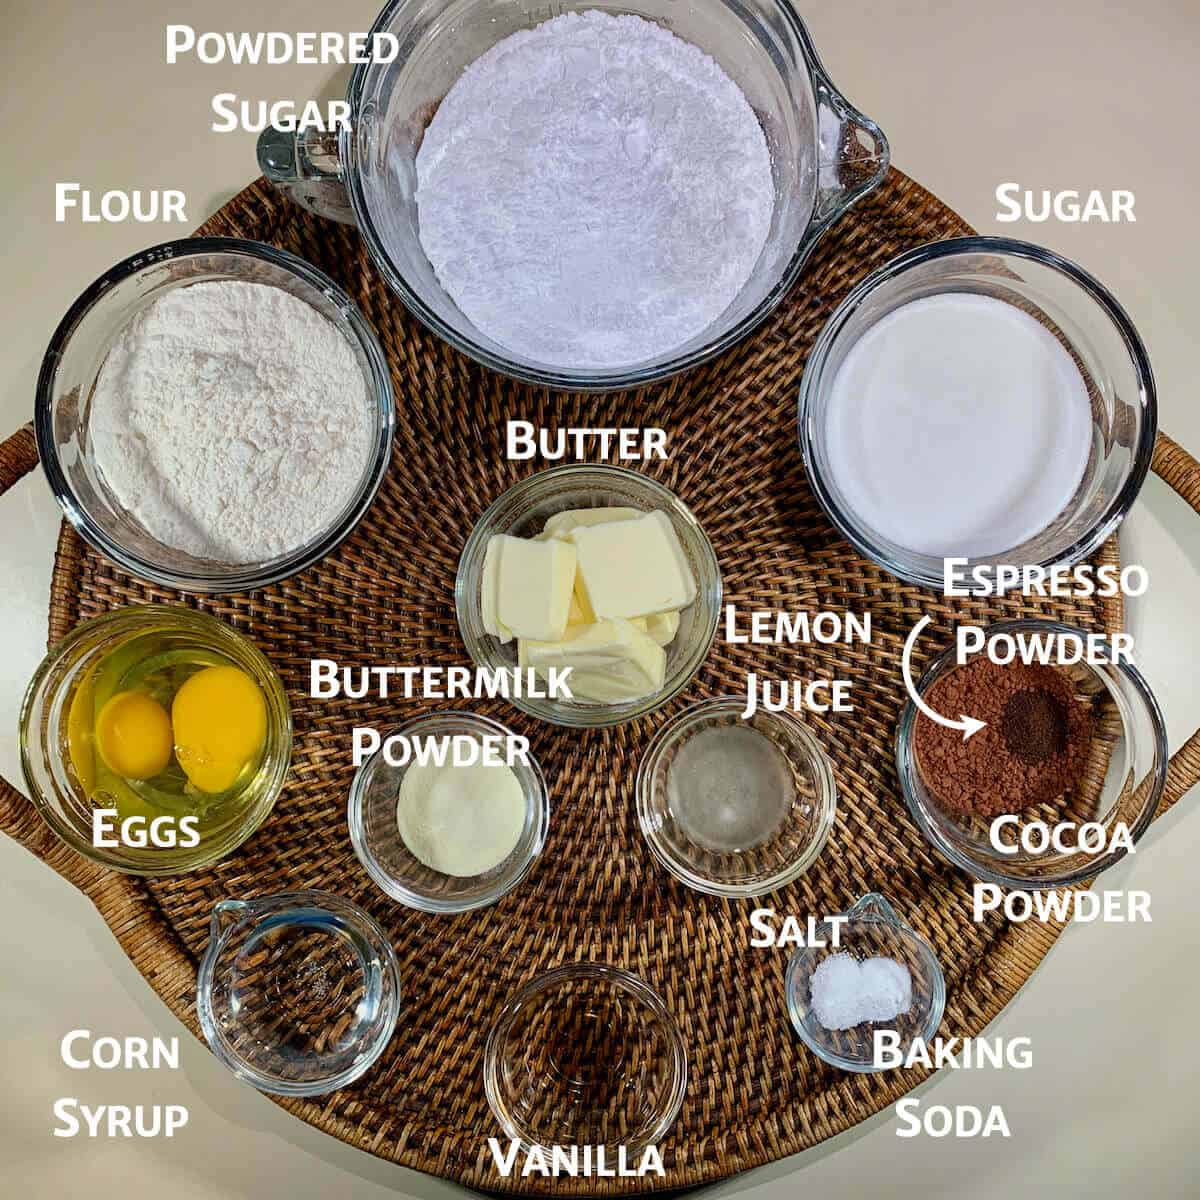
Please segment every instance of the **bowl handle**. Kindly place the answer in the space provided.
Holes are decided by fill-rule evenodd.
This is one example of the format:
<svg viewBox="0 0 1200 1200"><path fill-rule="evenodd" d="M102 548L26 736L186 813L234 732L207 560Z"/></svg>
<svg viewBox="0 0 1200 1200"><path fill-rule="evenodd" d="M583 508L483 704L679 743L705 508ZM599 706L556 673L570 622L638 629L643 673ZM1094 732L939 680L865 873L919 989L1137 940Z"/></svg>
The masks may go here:
<svg viewBox="0 0 1200 1200"><path fill-rule="evenodd" d="M818 121L818 185L812 220L803 240L810 244L860 198L877 186L885 176L890 162L890 148L887 138L877 124L851 105L835 86L822 68L816 64L813 79Z"/></svg>
<svg viewBox="0 0 1200 1200"><path fill-rule="evenodd" d="M351 225L356 223L344 180L337 133L309 130L288 132L269 127L259 136L257 144L258 164L265 178L296 204L320 217Z"/></svg>

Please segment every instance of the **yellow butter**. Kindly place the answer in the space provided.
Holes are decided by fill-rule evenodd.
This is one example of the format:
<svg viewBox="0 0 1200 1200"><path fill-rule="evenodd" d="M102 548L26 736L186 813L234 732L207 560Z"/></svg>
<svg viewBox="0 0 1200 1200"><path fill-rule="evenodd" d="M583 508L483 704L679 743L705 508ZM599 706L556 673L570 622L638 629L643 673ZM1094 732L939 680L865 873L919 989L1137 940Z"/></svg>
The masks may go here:
<svg viewBox="0 0 1200 1200"><path fill-rule="evenodd" d="M481 613L485 629L503 642L515 637L552 641L563 637L566 630L576 572L576 549L571 543L554 539L542 542L495 534L489 541L485 556L481 596Z"/></svg>
<svg viewBox="0 0 1200 1200"><path fill-rule="evenodd" d="M569 628L565 638L555 641L521 639L518 644L518 665L532 668L544 677L552 668L572 670L565 681L574 698L604 703L621 702L640 698L661 690L665 676L665 651L646 633L627 620L615 619Z"/></svg>
<svg viewBox="0 0 1200 1200"><path fill-rule="evenodd" d="M677 610L654 614L642 619L645 630L654 641L661 646L665 646L671 643L678 632L680 621L680 614Z"/></svg>
<svg viewBox="0 0 1200 1200"><path fill-rule="evenodd" d="M617 521L633 520L643 515L641 510L628 507L614 506L585 509L564 510L551 516L545 523L542 537L566 538L572 529Z"/></svg>
<svg viewBox="0 0 1200 1200"><path fill-rule="evenodd" d="M578 552L578 586L597 619L645 617L678 610L693 602L697 590L694 576L669 517L659 510L632 519L572 528L568 536Z"/></svg>

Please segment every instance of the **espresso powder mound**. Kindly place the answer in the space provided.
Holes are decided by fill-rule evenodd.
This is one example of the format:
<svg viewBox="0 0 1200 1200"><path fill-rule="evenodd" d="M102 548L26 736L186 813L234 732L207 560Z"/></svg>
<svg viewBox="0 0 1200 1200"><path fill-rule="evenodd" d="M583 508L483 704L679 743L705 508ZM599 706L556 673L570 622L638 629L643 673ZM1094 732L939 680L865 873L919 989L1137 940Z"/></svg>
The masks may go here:
<svg viewBox="0 0 1200 1200"><path fill-rule="evenodd" d="M936 802L952 815L990 817L1019 812L1063 795L1077 785L1086 761L1092 728L1090 712L1077 698L1070 677L1055 667L1014 663L1001 666L981 655L941 676L923 696L934 711L955 719L965 714L986 722L987 726L964 742L961 730L944 728L920 713L914 735L916 763L922 780Z"/></svg>

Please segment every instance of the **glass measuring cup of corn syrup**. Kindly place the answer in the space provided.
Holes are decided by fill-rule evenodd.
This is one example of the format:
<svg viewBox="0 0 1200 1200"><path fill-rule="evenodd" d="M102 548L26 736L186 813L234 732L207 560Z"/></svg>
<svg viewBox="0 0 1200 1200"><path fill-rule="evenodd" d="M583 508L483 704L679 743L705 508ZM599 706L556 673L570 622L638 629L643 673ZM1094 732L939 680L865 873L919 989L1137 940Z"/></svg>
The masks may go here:
<svg viewBox="0 0 1200 1200"><path fill-rule="evenodd" d="M150 605L120 609L84 623L51 650L28 685L20 725L22 766L33 803L52 830L78 852L103 865L134 874L161 875L193 870L225 856L252 834L274 806L291 758L291 718L282 684L268 661L252 643L212 616L179 607Z"/></svg>
<svg viewBox="0 0 1200 1200"><path fill-rule="evenodd" d="M250 900L222 899L213 910L209 945L198 971L196 1007L203 1033L215 1055L239 1078L265 1092L294 1096L321 1095L347 1085L367 1071L383 1052L395 1029L400 1009L400 978L396 954L384 930L364 911L343 897L307 889Z"/></svg>

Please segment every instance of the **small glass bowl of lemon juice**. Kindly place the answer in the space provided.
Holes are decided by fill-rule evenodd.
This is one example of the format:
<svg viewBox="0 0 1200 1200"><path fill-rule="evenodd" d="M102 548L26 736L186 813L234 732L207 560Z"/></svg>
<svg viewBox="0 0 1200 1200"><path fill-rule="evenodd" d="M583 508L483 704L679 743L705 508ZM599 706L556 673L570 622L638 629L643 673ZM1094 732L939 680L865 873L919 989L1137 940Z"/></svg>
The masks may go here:
<svg viewBox="0 0 1200 1200"><path fill-rule="evenodd" d="M22 766L32 801L51 829L78 852L103 865L132 874L163 875L195 870L227 855L249 837L269 815L283 784L291 757L291 717L282 682L263 654L246 638L210 615L175 606L146 605L121 609L83 623L51 650L30 682L21 711L20 730Z"/></svg>

